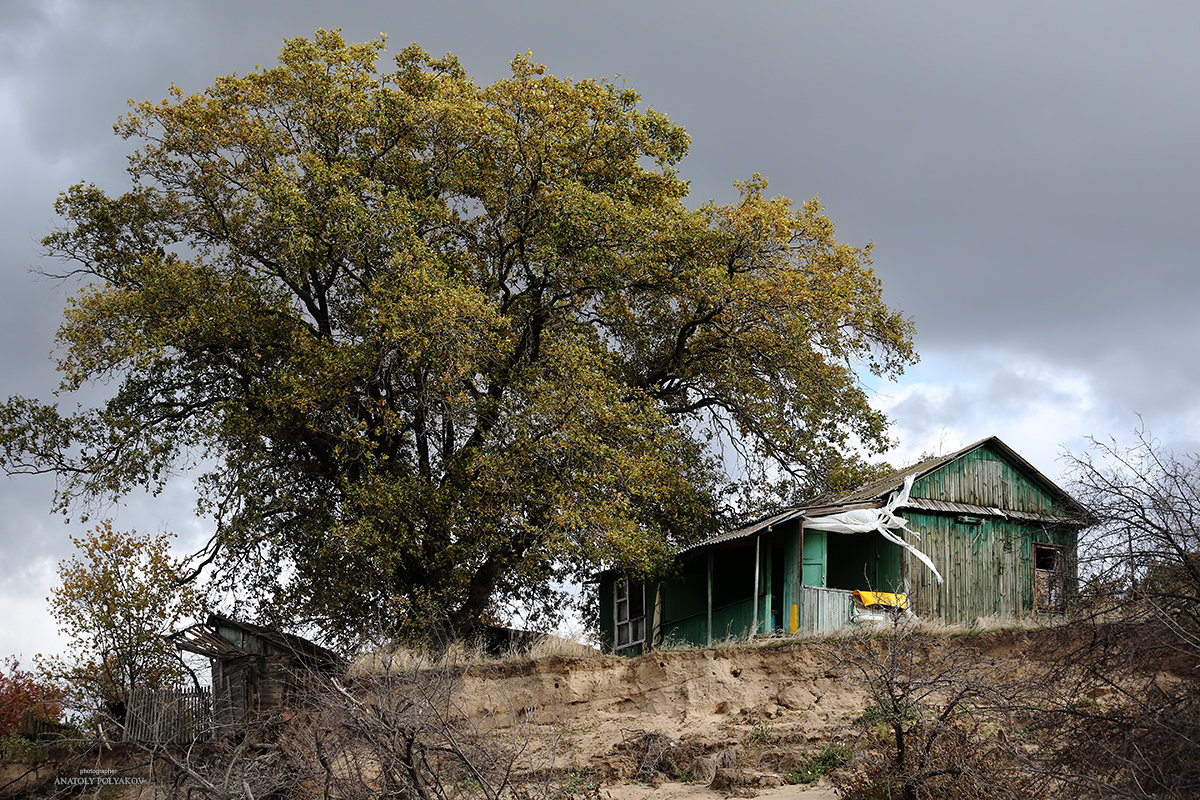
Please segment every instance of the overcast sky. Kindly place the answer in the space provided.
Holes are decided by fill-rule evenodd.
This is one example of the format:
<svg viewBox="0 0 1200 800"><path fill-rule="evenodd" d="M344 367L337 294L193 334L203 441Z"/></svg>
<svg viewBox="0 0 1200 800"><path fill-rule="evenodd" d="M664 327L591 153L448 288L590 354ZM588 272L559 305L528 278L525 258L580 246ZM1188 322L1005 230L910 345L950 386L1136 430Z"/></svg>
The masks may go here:
<svg viewBox="0 0 1200 800"><path fill-rule="evenodd" d="M283 39L335 27L356 42L386 33L394 50L414 41L435 54L453 51L481 84L502 77L513 54L529 50L554 73L579 77L619 76L691 133L692 152L682 168L696 199L733 200L732 182L758 172L770 179L770 190L800 201L819 195L844 241L875 244L875 264L889 302L915 318L921 362L894 385L875 385L875 402L893 418L897 465L924 451L947 452L994 433L1055 479L1063 445L1078 450L1085 435L1125 435L1141 416L1159 439L1194 449L1200 421L1196 258L1199 252L1200 6L1176 2L817 3L809 2L409 2L154 0L3 0L0 4L0 302L0 393L47 397L57 383L49 353L68 289L30 274L42 259L39 241L55 224L54 196L71 184L88 180L120 193L129 147L110 128L130 99L163 98L170 84L200 92L218 76L274 63ZM44 605L57 561L70 552L69 534L83 531L49 515L51 481L0 477L0 655L54 650L59 646ZM155 499L135 498L107 512L123 527L177 531L185 548L205 535L204 521L194 519L186 483Z"/></svg>

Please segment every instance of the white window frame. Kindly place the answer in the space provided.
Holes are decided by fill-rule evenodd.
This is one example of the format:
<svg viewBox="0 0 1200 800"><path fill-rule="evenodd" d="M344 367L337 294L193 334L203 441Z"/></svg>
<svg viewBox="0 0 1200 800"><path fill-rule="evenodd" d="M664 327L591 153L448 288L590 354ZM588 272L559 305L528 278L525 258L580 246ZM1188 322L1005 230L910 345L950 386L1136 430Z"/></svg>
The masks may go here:
<svg viewBox="0 0 1200 800"><path fill-rule="evenodd" d="M613 594L614 650L622 650L642 644L646 641L645 584L640 581L632 581L627 578L620 578L615 581ZM640 594L641 615L630 616L631 600Z"/></svg>

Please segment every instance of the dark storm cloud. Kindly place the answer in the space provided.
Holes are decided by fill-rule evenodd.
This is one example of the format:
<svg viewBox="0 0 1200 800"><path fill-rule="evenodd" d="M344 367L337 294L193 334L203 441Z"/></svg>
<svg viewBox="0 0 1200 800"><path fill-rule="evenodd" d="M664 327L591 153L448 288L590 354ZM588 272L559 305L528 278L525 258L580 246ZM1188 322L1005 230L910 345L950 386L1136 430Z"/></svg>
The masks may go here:
<svg viewBox="0 0 1200 800"><path fill-rule="evenodd" d="M162 98L172 82L191 92L210 86L214 76L273 63L283 39L339 26L355 42L386 33L394 50L414 40L437 55L452 50L481 83L502 77L513 54L529 50L553 72L581 77L620 76L692 135L692 155L682 167L697 202L735 198L732 182L758 171L797 202L819 194L844 240L876 243L875 260L888 298L915 318L923 361L899 387L879 387L906 451L931 449L952 434L970 441L996 432L1052 475L1057 443L1131 428L1139 411L1149 425L1185 442L1200 419L1196 269L1200 112L1194 98L1200 75L1200 8L1180 3L836 3L614 2L610 3L512 2L161 2L157 0L12 0L0 4L0 142L4 181L0 204L0 345L5 391L46 396L56 383L47 356L67 289L30 276L27 268L43 264L38 240L54 226L54 194L81 179L121 192L128 144L111 134L128 98ZM47 517L48 485L0 479L7 520L0 524L0 561L59 557L67 548L63 526ZM187 501L178 494L167 507L139 500L121 512L140 529L187 525Z"/></svg>

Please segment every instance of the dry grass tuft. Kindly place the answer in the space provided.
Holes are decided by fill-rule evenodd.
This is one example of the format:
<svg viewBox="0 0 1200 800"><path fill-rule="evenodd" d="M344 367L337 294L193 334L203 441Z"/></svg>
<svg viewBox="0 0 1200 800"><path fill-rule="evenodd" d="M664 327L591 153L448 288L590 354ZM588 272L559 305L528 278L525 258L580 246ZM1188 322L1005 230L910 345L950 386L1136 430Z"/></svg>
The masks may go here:
<svg viewBox="0 0 1200 800"><path fill-rule="evenodd" d="M439 652L402 643L362 653L355 658L349 668L348 673L353 676L390 675L432 670L462 670L485 659L481 645L455 641Z"/></svg>
<svg viewBox="0 0 1200 800"><path fill-rule="evenodd" d="M518 651L517 657L532 660L555 657L570 658L591 658L601 655L601 651L596 647L581 640L578 634L563 636L552 634L548 634L537 639L533 644L523 651Z"/></svg>
<svg viewBox="0 0 1200 800"><path fill-rule="evenodd" d="M463 671L474 665L493 663L520 663L549 658L594 658L603 655L599 649L581 640L578 635L566 636L548 634L536 638L529 646L514 647L500 656L487 654L481 642L456 641L440 650L400 643L362 653L354 659L348 673L355 676L393 675L417 671L448 670Z"/></svg>

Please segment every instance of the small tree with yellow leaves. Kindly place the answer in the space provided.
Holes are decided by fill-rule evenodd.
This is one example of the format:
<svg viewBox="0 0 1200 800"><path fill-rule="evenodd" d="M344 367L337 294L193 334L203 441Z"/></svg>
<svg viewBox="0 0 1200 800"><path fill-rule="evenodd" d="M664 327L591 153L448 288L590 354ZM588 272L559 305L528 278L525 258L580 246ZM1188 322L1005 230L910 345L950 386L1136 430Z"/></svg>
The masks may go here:
<svg viewBox="0 0 1200 800"><path fill-rule="evenodd" d="M182 621L196 615L201 604L196 588L179 580L181 563L170 554L171 533L145 534L117 530L106 520L84 536L71 538L79 552L59 563L60 584L47 600L60 631L71 639L73 660L61 666L85 702L98 703L117 715L132 688L174 684L182 675L183 665L166 635Z"/></svg>

